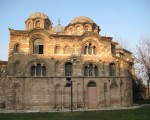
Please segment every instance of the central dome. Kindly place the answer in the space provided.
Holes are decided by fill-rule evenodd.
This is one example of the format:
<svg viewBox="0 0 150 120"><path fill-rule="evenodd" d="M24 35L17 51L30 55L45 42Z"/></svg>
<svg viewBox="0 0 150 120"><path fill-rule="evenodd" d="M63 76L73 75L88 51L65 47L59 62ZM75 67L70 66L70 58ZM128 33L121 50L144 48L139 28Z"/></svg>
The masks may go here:
<svg viewBox="0 0 150 120"><path fill-rule="evenodd" d="M75 18L70 22L70 24L79 23L94 23L94 22L91 18L84 16L79 16Z"/></svg>
<svg viewBox="0 0 150 120"><path fill-rule="evenodd" d="M28 17L32 19L35 18L39 17L43 19L49 19L49 17L45 14L40 12L36 12L32 14Z"/></svg>

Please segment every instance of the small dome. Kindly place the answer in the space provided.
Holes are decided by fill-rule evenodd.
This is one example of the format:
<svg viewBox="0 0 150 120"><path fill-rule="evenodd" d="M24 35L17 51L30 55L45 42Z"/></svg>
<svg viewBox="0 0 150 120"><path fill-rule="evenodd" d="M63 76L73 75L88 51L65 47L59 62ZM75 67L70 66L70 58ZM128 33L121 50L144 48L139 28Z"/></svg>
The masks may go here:
<svg viewBox="0 0 150 120"><path fill-rule="evenodd" d="M53 28L53 32L57 33L61 33L64 32L65 27L60 25L58 25Z"/></svg>
<svg viewBox="0 0 150 120"><path fill-rule="evenodd" d="M60 21L61 20L58 20L58 25L53 28L53 32L58 33L60 33L64 32L65 27L63 26L61 26Z"/></svg>
<svg viewBox="0 0 150 120"><path fill-rule="evenodd" d="M79 16L75 18L70 22L70 24L79 23L94 23L94 22L91 18L84 16Z"/></svg>
<svg viewBox="0 0 150 120"><path fill-rule="evenodd" d="M35 18L39 17L43 19L49 19L49 17L45 14L40 12L36 12L32 14L28 17L32 19Z"/></svg>

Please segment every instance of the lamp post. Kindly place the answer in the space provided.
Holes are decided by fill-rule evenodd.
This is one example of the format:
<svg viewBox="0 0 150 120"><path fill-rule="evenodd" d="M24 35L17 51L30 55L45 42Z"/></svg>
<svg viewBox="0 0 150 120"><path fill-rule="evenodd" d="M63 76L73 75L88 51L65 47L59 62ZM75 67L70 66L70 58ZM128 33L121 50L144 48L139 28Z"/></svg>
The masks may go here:
<svg viewBox="0 0 150 120"><path fill-rule="evenodd" d="M66 77L67 83L66 82L66 87L71 87L71 112L73 112L73 95L72 84L71 77Z"/></svg>

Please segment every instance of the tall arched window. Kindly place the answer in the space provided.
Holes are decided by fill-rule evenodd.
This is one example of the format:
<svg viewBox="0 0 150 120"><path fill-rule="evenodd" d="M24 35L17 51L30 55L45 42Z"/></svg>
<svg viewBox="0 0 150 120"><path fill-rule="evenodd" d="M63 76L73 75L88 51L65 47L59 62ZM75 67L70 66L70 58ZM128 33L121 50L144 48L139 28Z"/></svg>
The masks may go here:
<svg viewBox="0 0 150 120"><path fill-rule="evenodd" d="M81 30L80 27L77 27L77 35L80 35L81 34Z"/></svg>
<svg viewBox="0 0 150 120"><path fill-rule="evenodd" d="M84 54L87 54L87 46L85 46L84 50Z"/></svg>
<svg viewBox="0 0 150 120"><path fill-rule="evenodd" d="M88 47L88 54L92 55L90 54L92 54L92 49L91 42Z"/></svg>
<svg viewBox="0 0 150 120"><path fill-rule="evenodd" d="M45 29L48 30L49 28L49 23L47 22L45 22Z"/></svg>
<svg viewBox="0 0 150 120"><path fill-rule="evenodd" d="M32 66L31 69L31 76L46 76L46 67L45 66L41 66L41 64L37 64L37 66Z"/></svg>
<svg viewBox="0 0 150 120"><path fill-rule="evenodd" d="M112 62L109 66L109 75L111 76L115 76L115 64L113 63Z"/></svg>
<svg viewBox="0 0 150 120"><path fill-rule="evenodd" d="M111 51L112 55L115 55L116 54L115 49L115 45L111 44Z"/></svg>
<svg viewBox="0 0 150 120"><path fill-rule="evenodd" d="M14 46L14 52L17 52L15 53L19 52L20 46L21 45L17 44Z"/></svg>
<svg viewBox="0 0 150 120"><path fill-rule="evenodd" d="M94 68L94 75L97 76L98 76L98 69L96 65Z"/></svg>
<svg viewBox="0 0 150 120"><path fill-rule="evenodd" d="M84 71L84 76L88 76L88 72L89 74L88 70L89 71L87 66L85 66Z"/></svg>
<svg viewBox="0 0 150 120"><path fill-rule="evenodd" d="M89 76L92 76L93 69L93 65L91 63L89 66Z"/></svg>
<svg viewBox="0 0 150 120"><path fill-rule="evenodd" d="M73 29L71 27L70 31L70 35L73 35Z"/></svg>
<svg viewBox="0 0 150 120"><path fill-rule="evenodd" d="M88 85L88 87L96 87L96 83L94 82L89 82Z"/></svg>
<svg viewBox="0 0 150 120"><path fill-rule="evenodd" d="M90 65L86 65L84 68L84 76L98 76L98 67L92 64L88 64Z"/></svg>
<svg viewBox="0 0 150 120"><path fill-rule="evenodd" d="M65 76L72 76L72 63L68 62L65 64Z"/></svg>
<svg viewBox="0 0 150 120"><path fill-rule="evenodd" d="M37 67L33 66L31 68L31 76L35 76L36 74L36 68Z"/></svg>
<svg viewBox="0 0 150 120"><path fill-rule="evenodd" d="M88 27L86 25L85 30L86 33L88 31Z"/></svg>
<svg viewBox="0 0 150 120"><path fill-rule="evenodd" d="M41 39L36 39L33 44L33 53L38 54L43 54L44 50L43 40Z"/></svg>
<svg viewBox="0 0 150 120"><path fill-rule="evenodd" d="M93 46L93 54L96 55L96 48L97 47Z"/></svg>
<svg viewBox="0 0 150 120"><path fill-rule="evenodd" d="M40 21L36 21L35 27L38 28L40 27Z"/></svg>

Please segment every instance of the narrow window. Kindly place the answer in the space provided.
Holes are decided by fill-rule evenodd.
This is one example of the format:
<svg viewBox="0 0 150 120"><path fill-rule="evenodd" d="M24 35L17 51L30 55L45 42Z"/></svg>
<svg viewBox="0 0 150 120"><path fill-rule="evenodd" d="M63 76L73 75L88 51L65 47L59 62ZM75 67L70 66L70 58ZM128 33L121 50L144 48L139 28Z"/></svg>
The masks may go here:
<svg viewBox="0 0 150 120"><path fill-rule="evenodd" d="M33 53L38 54L43 54L44 48L43 44L43 40L39 39L36 39L33 44Z"/></svg>
<svg viewBox="0 0 150 120"><path fill-rule="evenodd" d="M80 35L81 34L81 30L80 27L77 27L77 35Z"/></svg>
<svg viewBox="0 0 150 120"><path fill-rule="evenodd" d="M86 33L88 31L88 27L86 25L85 30Z"/></svg>
<svg viewBox="0 0 150 120"><path fill-rule="evenodd" d="M93 46L93 54L96 55L96 48L97 47Z"/></svg>
<svg viewBox="0 0 150 120"><path fill-rule="evenodd" d="M94 75L97 76L98 76L98 69L96 65L94 68Z"/></svg>
<svg viewBox="0 0 150 120"><path fill-rule="evenodd" d="M40 27L40 21L36 21L36 26L35 24L36 28L38 28Z"/></svg>
<svg viewBox="0 0 150 120"><path fill-rule="evenodd" d="M113 63L112 62L109 66L109 75L111 76L115 76L115 64Z"/></svg>
<svg viewBox="0 0 150 120"><path fill-rule="evenodd" d="M89 66L89 76L92 76L93 66L91 63Z"/></svg>
<svg viewBox="0 0 150 120"><path fill-rule="evenodd" d="M115 55L116 54L115 49L115 45L111 44L111 51L112 55Z"/></svg>
<svg viewBox="0 0 150 120"><path fill-rule="evenodd" d="M36 76L41 76L41 65L39 63L36 68Z"/></svg>
<svg viewBox="0 0 150 120"><path fill-rule="evenodd" d="M45 24L45 29L48 30L49 28L49 23L47 21Z"/></svg>
<svg viewBox="0 0 150 120"><path fill-rule="evenodd" d="M88 54L90 54L91 56L92 52L91 42L88 47Z"/></svg>
<svg viewBox="0 0 150 120"><path fill-rule="evenodd" d="M70 29L70 35L73 35L73 31L74 30Z"/></svg>
<svg viewBox="0 0 150 120"><path fill-rule="evenodd" d="M36 71L36 67L34 66L32 66L31 69L31 76L35 76L36 74L35 75Z"/></svg>
<svg viewBox="0 0 150 120"><path fill-rule="evenodd" d="M87 66L85 66L84 69L84 76L88 76L88 71L89 71Z"/></svg>
<svg viewBox="0 0 150 120"><path fill-rule="evenodd" d="M15 53L19 52L20 45L18 44L17 43L14 47L14 52L17 52Z"/></svg>
<svg viewBox="0 0 150 120"><path fill-rule="evenodd" d="M46 67L44 65L42 68L42 76L46 76Z"/></svg>
<svg viewBox="0 0 150 120"><path fill-rule="evenodd" d="M87 54L87 46L85 46L84 49L84 54Z"/></svg>
<svg viewBox="0 0 150 120"><path fill-rule="evenodd" d="M72 63L69 62L65 64L65 76L72 76Z"/></svg>

